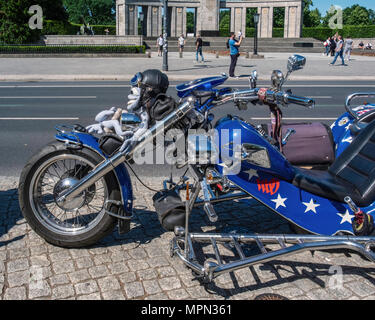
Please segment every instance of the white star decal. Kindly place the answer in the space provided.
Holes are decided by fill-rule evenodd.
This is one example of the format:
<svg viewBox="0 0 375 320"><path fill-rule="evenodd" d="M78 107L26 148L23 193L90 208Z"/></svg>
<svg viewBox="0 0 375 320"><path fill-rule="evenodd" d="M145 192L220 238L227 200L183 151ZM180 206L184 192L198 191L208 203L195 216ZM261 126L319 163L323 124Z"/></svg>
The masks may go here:
<svg viewBox="0 0 375 320"><path fill-rule="evenodd" d="M309 212L310 211L314 211L312 212L317 213L316 210L317 207L321 205L319 204L315 204L312 198L309 203L307 203L303 202L303 203L306 207L305 213Z"/></svg>
<svg viewBox="0 0 375 320"><path fill-rule="evenodd" d="M353 141L353 137L349 137L347 138L342 140L343 144L344 143L346 142L347 143L352 143Z"/></svg>
<svg viewBox="0 0 375 320"><path fill-rule="evenodd" d="M352 224L352 220L354 217L354 215L350 215L349 211L347 209L345 213L346 214L342 214L338 213L336 214L339 215L342 219L343 220L339 223L342 224L346 222L350 223L351 224Z"/></svg>
<svg viewBox="0 0 375 320"><path fill-rule="evenodd" d="M248 181L249 179L249 181L254 177L258 177L259 179L259 176L257 172L257 170L253 169L251 169L245 172L249 175Z"/></svg>
<svg viewBox="0 0 375 320"><path fill-rule="evenodd" d="M286 208L285 201L288 199L286 198L282 198L280 195L279 193L277 199L273 199L270 201L275 202L276 206L275 210L276 209L277 209L281 206Z"/></svg>

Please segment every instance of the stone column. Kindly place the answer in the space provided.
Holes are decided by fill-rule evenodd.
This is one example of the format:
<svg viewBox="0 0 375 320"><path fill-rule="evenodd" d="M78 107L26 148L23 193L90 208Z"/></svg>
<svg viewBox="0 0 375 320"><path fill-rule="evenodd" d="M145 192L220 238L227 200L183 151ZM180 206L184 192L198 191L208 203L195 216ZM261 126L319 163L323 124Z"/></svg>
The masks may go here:
<svg viewBox="0 0 375 320"><path fill-rule="evenodd" d="M230 9L230 32L235 32L235 9L236 8L232 7Z"/></svg>
<svg viewBox="0 0 375 320"><path fill-rule="evenodd" d="M171 18L170 25L171 26L170 35L171 37L175 37L176 35L176 7L172 7L171 10L171 15L170 20Z"/></svg>
<svg viewBox="0 0 375 320"><path fill-rule="evenodd" d="M242 29L243 25L243 20L242 22L243 16L243 12L242 14L243 8L233 8L234 14L234 30L231 32L235 32L236 34Z"/></svg>
<svg viewBox="0 0 375 320"><path fill-rule="evenodd" d="M162 27L160 23L159 22L159 16L161 15L160 10L161 12L161 8L160 7L152 6L151 15L152 15L151 22L152 25L151 30L151 36L155 37L159 36L162 32Z"/></svg>
<svg viewBox="0 0 375 320"><path fill-rule="evenodd" d="M176 10L176 37L178 37L183 33L184 26L183 28L184 22L184 11L182 7L177 7Z"/></svg>
<svg viewBox="0 0 375 320"><path fill-rule="evenodd" d="M126 34L126 19L125 4L125 0L117 0L116 5L116 34L119 36L125 36Z"/></svg>
<svg viewBox="0 0 375 320"><path fill-rule="evenodd" d="M241 28L242 30L243 36L246 36L246 21L247 9L248 8L244 7L242 9L242 24Z"/></svg>
<svg viewBox="0 0 375 320"><path fill-rule="evenodd" d="M138 10L137 6L132 5L128 5L127 7L126 5L126 9L128 21L127 28L128 28L127 33L127 35L138 35Z"/></svg>
<svg viewBox="0 0 375 320"><path fill-rule="evenodd" d="M185 6L183 9L183 23L182 32L186 38L187 34L187 9Z"/></svg>
<svg viewBox="0 0 375 320"><path fill-rule="evenodd" d="M299 38L302 36L303 18L303 14L302 3L300 3L297 8L297 18L296 25L297 23L296 30L296 37Z"/></svg>
<svg viewBox="0 0 375 320"><path fill-rule="evenodd" d="M259 37L262 38L272 38L272 34L273 16L273 11L271 7L261 7L260 19L259 26Z"/></svg>
<svg viewBox="0 0 375 320"><path fill-rule="evenodd" d="M152 36L153 30L153 17L152 6L147 6L147 34L146 32L147 37L148 37Z"/></svg>
<svg viewBox="0 0 375 320"><path fill-rule="evenodd" d="M200 30L212 31L216 31L219 30L219 16L220 4L220 0L201 0L199 19L200 20L197 20L199 24Z"/></svg>
<svg viewBox="0 0 375 320"><path fill-rule="evenodd" d="M296 38L300 37L301 33L301 17L302 13L298 12L298 7L296 6L288 6L290 7L286 7L285 14L285 22L284 37L287 38Z"/></svg>

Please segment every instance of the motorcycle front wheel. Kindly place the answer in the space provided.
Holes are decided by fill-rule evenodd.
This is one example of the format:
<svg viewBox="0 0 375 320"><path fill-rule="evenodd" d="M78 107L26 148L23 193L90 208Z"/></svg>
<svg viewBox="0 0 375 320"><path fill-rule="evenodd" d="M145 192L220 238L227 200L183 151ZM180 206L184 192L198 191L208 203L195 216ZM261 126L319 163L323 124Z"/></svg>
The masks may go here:
<svg viewBox="0 0 375 320"><path fill-rule="evenodd" d="M58 194L70 187L86 175L98 164L104 160L100 155L86 148L78 150L67 149L63 143L55 142L48 145L30 159L23 170L20 178L19 189L19 201L21 210L24 217L33 230L48 242L61 247L74 248L90 246L111 233L117 220L105 212L106 200L122 200L115 175L111 172L102 178L73 199L62 203L57 202Z"/></svg>

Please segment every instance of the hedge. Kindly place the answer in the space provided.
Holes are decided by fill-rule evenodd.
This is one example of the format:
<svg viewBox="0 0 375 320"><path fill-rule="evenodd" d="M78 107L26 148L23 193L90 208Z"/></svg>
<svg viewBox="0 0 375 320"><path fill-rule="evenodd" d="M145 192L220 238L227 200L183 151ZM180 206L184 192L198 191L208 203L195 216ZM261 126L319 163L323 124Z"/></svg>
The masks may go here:
<svg viewBox="0 0 375 320"><path fill-rule="evenodd" d="M62 21L48 20L44 20L42 32L43 35L76 35L78 31L79 33L80 27L81 26L70 24L72 23Z"/></svg>
<svg viewBox="0 0 375 320"><path fill-rule="evenodd" d="M338 30L334 30L327 27L304 27L302 31L302 37L307 38L313 38L324 41L329 37L334 35L337 32L345 38L349 36L353 38L375 38L375 25L368 26L344 26L343 29ZM284 37L284 28L273 28L273 38L280 38ZM255 33L255 28L246 28L246 37L254 37ZM222 36L227 36L226 34Z"/></svg>
<svg viewBox="0 0 375 320"><path fill-rule="evenodd" d="M328 37L332 36L337 32L345 38L349 36L353 38L375 38L375 25L368 26L345 26L341 29L334 30L329 28L320 27L310 28L303 28L302 35L304 37L310 37L318 39L323 41L327 39Z"/></svg>
<svg viewBox="0 0 375 320"><path fill-rule="evenodd" d="M42 32L43 35L77 35L80 31L81 25L62 21L48 20L44 20ZM108 29L110 35L116 35L116 26L110 25L91 25L95 35L106 35L105 29Z"/></svg>
<svg viewBox="0 0 375 320"><path fill-rule="evenodd" d="M17 46L19 45L9 46L10 45L2 46L0 44L0 54L59 54L87 53L89 54L102 53L127 53L132 54L145 53L145 46L80 46Z"/></svg>

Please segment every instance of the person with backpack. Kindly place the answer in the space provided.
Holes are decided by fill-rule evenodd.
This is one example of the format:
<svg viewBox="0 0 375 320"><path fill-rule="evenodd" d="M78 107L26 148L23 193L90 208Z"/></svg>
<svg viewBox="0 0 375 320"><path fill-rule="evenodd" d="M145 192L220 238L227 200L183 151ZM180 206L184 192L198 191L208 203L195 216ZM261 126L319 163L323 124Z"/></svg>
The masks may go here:
<svg viewBox="0 0 375 320"><path fill-rule="evenodd" d="M322 54L328 56L329 56L330 49L331 37L328 37L326 41L324 43L325 51L326 52Z"/></svg>
<svg viewBox="0 0 375 320"><path fill-rule="evenodd" d="M235 35L232 31L231 36L227 44L228 47L229 45L231 61L229 72L229 76L231 77L235 77L235 70L238 58L240 57L239 48L243 40L243 36L240 37L239 41L236 41L235 39Z"/></svg>

